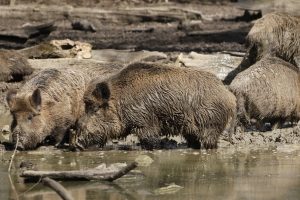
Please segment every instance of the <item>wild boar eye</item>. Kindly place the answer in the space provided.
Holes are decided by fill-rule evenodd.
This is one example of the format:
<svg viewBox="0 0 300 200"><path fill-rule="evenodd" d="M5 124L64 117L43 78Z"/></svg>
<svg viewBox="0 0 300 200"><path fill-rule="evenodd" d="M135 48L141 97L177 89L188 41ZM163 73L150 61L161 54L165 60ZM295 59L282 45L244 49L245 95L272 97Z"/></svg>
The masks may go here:
<svg viewBox="0 0 300 200"><path fill-rule="evenodd" d="M97 112L100 108L100 106L96 104L90 103L86 103L85 107L86 105L86 111L91 112Z"/></svg>
<svg viewBox="0 0 300 200"><path fill-rule="evenodd" d="M97 112L100 108L100 106L99 105L95 105L93 110L95 111L93 112Z"/></svg>
<svg viewBox="0 0 300 200"><path fill-rule="evenodd" d="M28 120L32 120L33 118L33 114L29 114L28 116Z"/></svg>

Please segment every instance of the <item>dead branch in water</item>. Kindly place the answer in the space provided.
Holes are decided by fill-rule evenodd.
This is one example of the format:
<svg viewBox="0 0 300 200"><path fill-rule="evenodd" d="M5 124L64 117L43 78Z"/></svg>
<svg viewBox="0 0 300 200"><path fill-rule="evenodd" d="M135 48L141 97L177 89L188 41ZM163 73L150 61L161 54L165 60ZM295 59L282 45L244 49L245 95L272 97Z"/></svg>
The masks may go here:
<svg viewBox="0 0 300 200"><path fill-rule="evenodd" d="M42 183L46 186L47 186L52 189L64 200L73 200L73 198L69 193L61 184L50 178L46 177L44 178L42 178Z"/></svg>
<svg viewBox="0 0 300 200"><path fill-rule="evenodd" d="M124 167L117 171L113 172L104 172L101 170L94 169L86 170L64 171L42 171L26 170L22 172L20 176L25 178L26 183L27 182L33 182L40 178L41 177L47 177L51 178L55 180L61 180L68 181L66 180L79 181L95 180L104 181L113 181L123 176L132 170L137 167L137 164L138 163L134 162Z"/></svg>

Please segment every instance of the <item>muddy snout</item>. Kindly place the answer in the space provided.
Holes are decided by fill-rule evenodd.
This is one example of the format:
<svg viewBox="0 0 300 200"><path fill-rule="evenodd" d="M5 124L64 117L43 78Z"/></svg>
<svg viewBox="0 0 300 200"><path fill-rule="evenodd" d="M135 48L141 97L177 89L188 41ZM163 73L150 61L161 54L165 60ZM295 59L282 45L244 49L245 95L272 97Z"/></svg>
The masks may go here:
<svg viewBox="0 0 300 200"><path fill-rule="evenodd" d="M69 149L72 151L83 151L85 149L79 142L79 141L78 137L82 134L82 130L80 122L80 120L77 120L73 128L70 129L69 136Z"/></svg>
<svg viewBox="0 0 300 200"><path fill-rule="evenodd" d="M12 135L12 143L15 149L16 147L18 151L19 150L25 150L24 145L24 137L21 137L20 133L19 132L15 133L17 132L13 132Z"/></svg>

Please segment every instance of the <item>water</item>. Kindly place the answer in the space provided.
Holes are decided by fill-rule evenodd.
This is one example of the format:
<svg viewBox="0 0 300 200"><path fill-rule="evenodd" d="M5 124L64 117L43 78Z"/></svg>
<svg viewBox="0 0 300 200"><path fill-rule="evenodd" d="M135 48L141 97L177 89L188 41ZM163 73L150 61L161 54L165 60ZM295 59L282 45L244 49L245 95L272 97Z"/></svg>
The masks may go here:
<svg viewBox="0 0 300 200"><path fill-rule="evenodd" d="M23 184L17 177L17 167L21 161L28 160L36 164L40 170L64 170L87 169L95 167L103 163L132 162L140 155L145 155L153 158L153 164L137 168L143 175L137 174L128 178L124 177L112 184L97 182L68 182L63 184L75 199L87 199L91 200L98 199L192 199L265 199L297 199L300 195L300 146L287 145L276 148L242 149L222 149L206 151L199 151L187 149L183 150L161 151L127 151L83 152L79 153L55 151L18 152L15 158L14 167L12 171L12 180L16 189L15 193L10 184L7 171L10 152L1 153L0 176L2 183L0 187L0 199L16 199L16 195L28 190L33 184ZM59 199L57 195L49 189L40 184L23 195L19 199L51 200Z"/></svg>

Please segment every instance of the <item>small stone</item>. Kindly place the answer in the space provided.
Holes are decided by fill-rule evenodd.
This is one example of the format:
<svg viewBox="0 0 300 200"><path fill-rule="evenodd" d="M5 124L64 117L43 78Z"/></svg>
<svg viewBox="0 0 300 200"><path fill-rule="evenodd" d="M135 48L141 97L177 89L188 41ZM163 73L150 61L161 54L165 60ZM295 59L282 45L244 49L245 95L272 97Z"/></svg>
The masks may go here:
<svg viewBox="0 0 300 200"><path fill-rule="evenodd" d="M138 166L141 166L146 167L150 165L153 161L154 160L150 157L146 155L139 155L135 160L138 164Z"/></svg>
<svg viewBox="0 0 300 200"><path fill-rule="evenodd" d="M158 189L154 190L154 194L159 195L168 194L172 194L177 192L182 189L183 189L183 187L175 184L176 183L171 183L171 184L165 187L162 187Z"/></svg>
<svg viewBox="0 0 300 200"><path fill-rule="evenodd" d="M1 130L3 133L10 133L10 126L8 125L4 125Z"/></svg>

